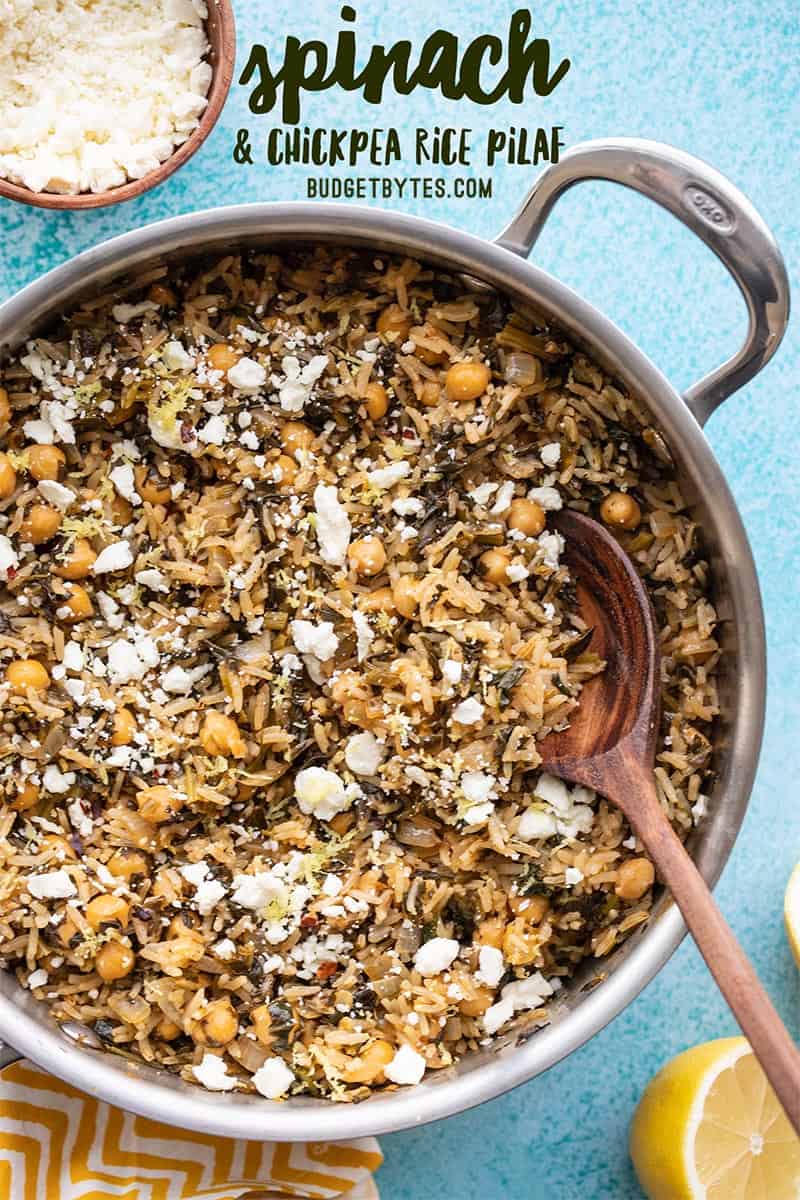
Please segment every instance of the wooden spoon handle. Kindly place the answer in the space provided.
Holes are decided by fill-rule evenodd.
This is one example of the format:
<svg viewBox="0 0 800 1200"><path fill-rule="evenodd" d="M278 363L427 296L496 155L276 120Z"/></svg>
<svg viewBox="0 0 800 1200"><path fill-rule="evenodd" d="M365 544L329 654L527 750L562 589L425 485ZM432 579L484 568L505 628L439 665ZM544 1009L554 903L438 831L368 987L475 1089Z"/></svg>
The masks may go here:
<svg viewBox="0 0 800 1200"><path fill-rule="evenodd" d="M719 909L707 885L661 809L654 786L649 779L644 784L648 795L638 794L633 802L625 805L630 821L654 862L664 883L669 887L708 966L796 1131L800 1134L800 1052L770 1000L745 953Z"/></svg>

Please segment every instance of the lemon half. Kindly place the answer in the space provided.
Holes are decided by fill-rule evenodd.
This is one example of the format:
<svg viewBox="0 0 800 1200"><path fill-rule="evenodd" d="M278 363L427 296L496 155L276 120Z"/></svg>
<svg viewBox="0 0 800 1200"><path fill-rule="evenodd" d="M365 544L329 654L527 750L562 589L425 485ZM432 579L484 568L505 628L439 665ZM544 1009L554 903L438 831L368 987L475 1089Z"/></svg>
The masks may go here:
<svg viewBox="0 0 800 1200"><path fill-rule="evenodd" d="M638 1178L649 1200L797 1200L800 1195L800 1143L744 1037L716 1040L684 1052L671 1061L649 1084L633 1118L630 1137L630 1152Z"/></svg>

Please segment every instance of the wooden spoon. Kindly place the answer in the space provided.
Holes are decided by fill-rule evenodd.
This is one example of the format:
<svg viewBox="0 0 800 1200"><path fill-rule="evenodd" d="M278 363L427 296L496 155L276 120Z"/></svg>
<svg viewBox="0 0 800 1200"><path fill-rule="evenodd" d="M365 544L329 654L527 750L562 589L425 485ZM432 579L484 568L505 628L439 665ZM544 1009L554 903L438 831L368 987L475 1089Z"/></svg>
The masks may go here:
<svg viewBox="0 0 800 1200"><path fill-rule="evenodd" d="M661 808L655 788L654 763L659 717L660 659L658 636L648 594L632 563L611 534L595 521L574 511L556 513L550 524L565 537L564 559L575 578L580 615L593 630L591 648L607 662L606 670L583 686L580 705L566 731L549 734L538 745L547 771L569 782L586 785L621 808L672 893L711 972L756 1055L795 1129L800 1133L800 1054L704 881Z"/></svg>

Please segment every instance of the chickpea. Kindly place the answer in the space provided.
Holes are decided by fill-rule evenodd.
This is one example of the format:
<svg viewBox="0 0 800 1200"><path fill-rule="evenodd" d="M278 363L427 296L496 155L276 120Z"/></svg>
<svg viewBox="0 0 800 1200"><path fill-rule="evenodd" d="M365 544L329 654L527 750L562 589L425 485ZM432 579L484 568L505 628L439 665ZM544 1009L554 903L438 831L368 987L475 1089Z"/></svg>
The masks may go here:
<svg viewBox="0 0 800 1200"><path fill-rule="evenodd" d="M67 597L62 607L68 610L68 615L63 618L71 622L79 622L92 616L94 610L91 598L86 589L78 584L72 583L67 586Z"/></svg>
<svg viewBox="0 0 800 1200"><path fill-rule="evenodd" d="M118 527L123 527L128 525L131 521L133 517L133 508L130 502L116 494L110 502L110 508L113 524Z"/></svg>
<svg viewBox="0 0 800 1200"><path fill-rule="evenodd" d="M439 404L441 397L441 391L438 383L434 381L428 381L423 384L421 399L422 404L426 407L434 407Z"/></svg>
<svg viewBox="0 0 800 1200"><path fill-rule="evenodd" d="M272 1018L267 1005L259 1005L250 1012L250 1019L256 1038L263 1046L269 1047L274 1040L271 1031Z"/></svg>
<svg viewBox="0 0 800 1200"><path fill-rule="evenodd" d="M241 356L241 352L229 345L222 343L218 343L209 348L207 355L208 361L212 369L223 372L227 372L231 368L237 364Z"/></svg>
<svg viewBox="0 0 800 1200"><path fill-rule="evenodd" d="M204 750L210 755L243 758L247 756L247 747L236 722L229 716L210 710L206 715L199 736L200 742Z"/></svg>
<svg viewBox="0 0 800 1200"><path fill-rule="evenodd" d="M57 480L62 476L66 463L66 457L63 451L56 446L44 444L31 446L27 452L27 462L30 473L36 481Z"/></svg>
<svg viewBox="0 0 800 1200"><path fill-rule="evenodd" d="M135 469L136 489L143 501L152 504L168 504L172 498L171 487L168 481L156 471L143 466Z"/></svg>
<svg viewBox="0 0 800 1200"><path fill-rule="evenodd" d="M412 574L404 574L399 577L393 586L392 593L396 609L404 618L412 618L419 606L422 581Z"/></svg>
<svg viewBox="0 0 800 1200"><path fill-rule="evenodd" d="M395 602L392 588L382 586L359 598L359 606L361 611L369 613L376 612L392 613L395 609Z"/></svg>
<svg viewBox="0 0 800 1200"><path fill-rule="evenodd" d="M158 1038L164 1041L173 1041L182 1033L182 1029L173 1022L164 1017L155 1028L155 1032Z"/></svg>
<svg viewBox="0 0 800 1200"><path fill-rule="evenodd" d="M459 1012L464 1015L470 1017L475 1017L482 1016L493 1003L493 993L490 988L483 986L479 986L476 990L475 995L460 1002L459 1007Z"/></svg>
<svg viewBox="0 0 800 1200"><path fill-rule="evenodd" d="M549 902L544 896L540 895L527 896L512 892L508 897L509 907L515 916L524 918L530 924L539 924L549 912Z"/></svg>
<svg viewBox="0 0 800 1200"><path fill-rule="evenodd" d="M26 693L29 689L38 692L44 691L49 687L50 677L46 668L38 660L28 659L26 660L16 660L10 663L6 669L5 676L6 681L15 692Z"/></svg>
<svg viewBox="0 0 800 1200"><path fill-rule="evenodd" d="M545 513L539 504L529 499L517 498L511 502L507 518L508 527L521 532L527 536L536 536L544 530L546 522Z"/></svg>
<svg viewBox="0 0 800 1200"><path fill-rule="evenodd" d="M299 451L308 452L315 441L315 436L313 430L302 422L290 421L284 424L281 430L281 443L287 454L296 456Z"/></svg>
<svg viewBox="0 0 800 1200"><path fill-rule="evenodd" d="M626 493L618 492L612 492L603 500L600 510L601 520L610 527L628 530L636 528L639 524L642 516L640 507L635 498Z"/></svg>
<svg viewBox="0 0 800 1200"><path fill-rule="evenodd" d="M123 847L115 852L107 864L108 869L115 877L129 880L135 876L146 876L149 870L149 862L145 855L138 850L128 847Z"/></svg>
<svg viewBox="0 0 800 1200"><path fill-rule="evenodd" d="M141 790L137 793L136 800L141 816L150 823L159 824L172 819L184 806L185 798L173 788L163 785L159 785Z"/></svg>
<svg viewBox="0 0 800 1200"><path fill-rule="evenodd" d="M116 747L130 745L137 728L137 722L132 712L127 707L119 707L115 712L113 720L113 730L111 738L111 745Z"/></svg>
<svg viewBox="0 0 800 1200"><path fill-rule="evenodd" d="M477 362L463 362L454 364L448 369L445 379L445 386L448 398L456 402L464 402L476 400L484 393L491 379L491 371L485 364Z"/></svg>
<svg viewBox="0 0 800 1200"><path fill-rule="evenodd" d="M101 947L95 959L95 968L103 980L107 982L112 982L128 976L134 968L136 956L131 948L119 942L108 942Z"/></svg>
<svg viewBox="0 0 800 1200"><path fill-rule="evenodd" d="M479 560L483 570L483 576L489 583L498 584L507 582L507 571L510 561L510 552L505 548L493 548L486 551L481 555Z"/></svg>
<svg viewBox="0 0 800 1200"><path fill-rule="evenodd" d="M486 918L480 922L477 932L476 941L480 944L491 946L498 949L502 946L503 937L505 928L505 923L501 917L497 916L492 916Z"/></svg>
<svg viewBox="0 0 800 1200"><path fill-rule="evenodd" d="M174 291L169 287L160 283L155 283L150 288L148 294L148 299L152 302L162 307L173 308L177 305L177 297Z"/></svg>
<svg viewBox="0 0 800 1200"><path fill-rule="evenodd" d="M54 573L61 578L73 581L85 578L89 575L93 564L96 560L97 556L88 540L81 538L77 538L59 565L54 568Z"/></svg>
<svg viewBox="0 0 800 1200"><path fill-rule="evenodd" d="M221 999L210 1004L201 1022L195 1040L201 1044L226 1045L237 1036L239 1028L238 1020L229 1000Z"/></svg>
<svg viewBox="0 0 800 1200"><path fill-rule="evenodd" d="M534 928L523 918L516 918L506 926L502 944L502 950L505 958L512 966L529 965L535 961L540 951L541 937L538 930Z"/></svg>
<svg viewBox="0 0 800 1200"><path fill-rule="evenodd" d="M0 453L0 501L9 498L15 491L17 484L17 479L16 472L12 466L10 461L5 453Z"/></svg>
<svg viewBox="0 0 800 1200"><path fill-rule="evenodd" d="M276 481L280 487L291 487L293 484L298 472L297 465L294 459L286 454L280 454L275 464L275 477Z"/></svg>
<svg viewBox="0 0 800 1200"><path fill-rule="evenodd" d="M379 574L383 569L386 563L386 553L382 541L377 536L368 536L351 543L348 550L349 565L357 574L370 577Z"/></svg>
<svg viewBox="0 0 800 1200"><path fill-rule="evenodd" d="M102 924L117 923L123 928L128 925L130 910L128 903L119 897L104 894L96 896L88 902L85 911L85 916L87 921L93 929L97 930Z"/></svg>
<svg viewBox="0 0 800 1200"><path fill-rule="evenodd" d="M64 515L58 510L42 504L36 504L31 507L22 523L20 531L20 536L23 542L29 542L35 545L49 541L55 536L61 525Z"/></svg>
<svg viewBox="0 0 800 1200"><path fill-rule="evenodd" d="M652 887L655 877L655 873L653 865L647 858L640 857L630 859L623 863L618 869L615 889L616 895L622 899L634 901L639 899Z"/></svg>
<svg viewBox="0 0 800 1200"><path fill-rule="evenodd" d="M381 383L373 382L368 385L365 395L365 404L370 418L374 421L381 419L387 413L389 406L389 400L386 388Z"/></svg>
<svg viewBox="0 0 800 1200"><path fill-rule="evenodd" d="M11 415L11 409L8 391L4 388L0 388L0 426L9 422Z"/></svg>
<svg viewBox="0 0 800 1200"><path fill-rule="evenodd" d="M383 1076L383 1071L386 1066L394 1057L395 1049L387 1040L378 1038L369 1043L359 1056L352 1060L352 1064L343 1069L341 1073L342 1079L348 1083L370 1083Z"/></svg>
<svg viewBox="0 0 800 1200"><path fill-rule="evenodd" d="M38 803L40 795L40 790L36 785L28 780L20 789L15 799L11 802L10 806L13 810L21 812L27 812L34 808Z"/></svg>
<svg viewBox="0 0 800 1200"><path fill-rule="evenodd" d="M390 339L396 342L403 342L407 339L411 326L411 318L409 313L394 302L382 311L376 323L377 332L386 335Z"/></svg>

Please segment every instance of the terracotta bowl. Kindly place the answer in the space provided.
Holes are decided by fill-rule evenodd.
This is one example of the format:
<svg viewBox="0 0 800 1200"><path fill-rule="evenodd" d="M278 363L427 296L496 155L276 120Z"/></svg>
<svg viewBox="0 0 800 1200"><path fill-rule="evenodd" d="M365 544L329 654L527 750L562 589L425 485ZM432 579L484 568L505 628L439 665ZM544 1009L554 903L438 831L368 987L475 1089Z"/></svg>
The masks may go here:
<svg viewBox="0 0 800 1200"><path fill-rule="evenodd" d="M28 188L0 178L0 196L42 208L62 210L77 210L99 208L133 199L161 183L192 157L209 135L220 115L231 85L235 62L236 45L234 16L231 0L207 0L208 10L206 29L210 49L207 59L212 68L213 74L208 96L208 103L195 130L159 167L137 179L99 193L84 192L79 194L69 195L46 192L35 192Z"/></svg>

